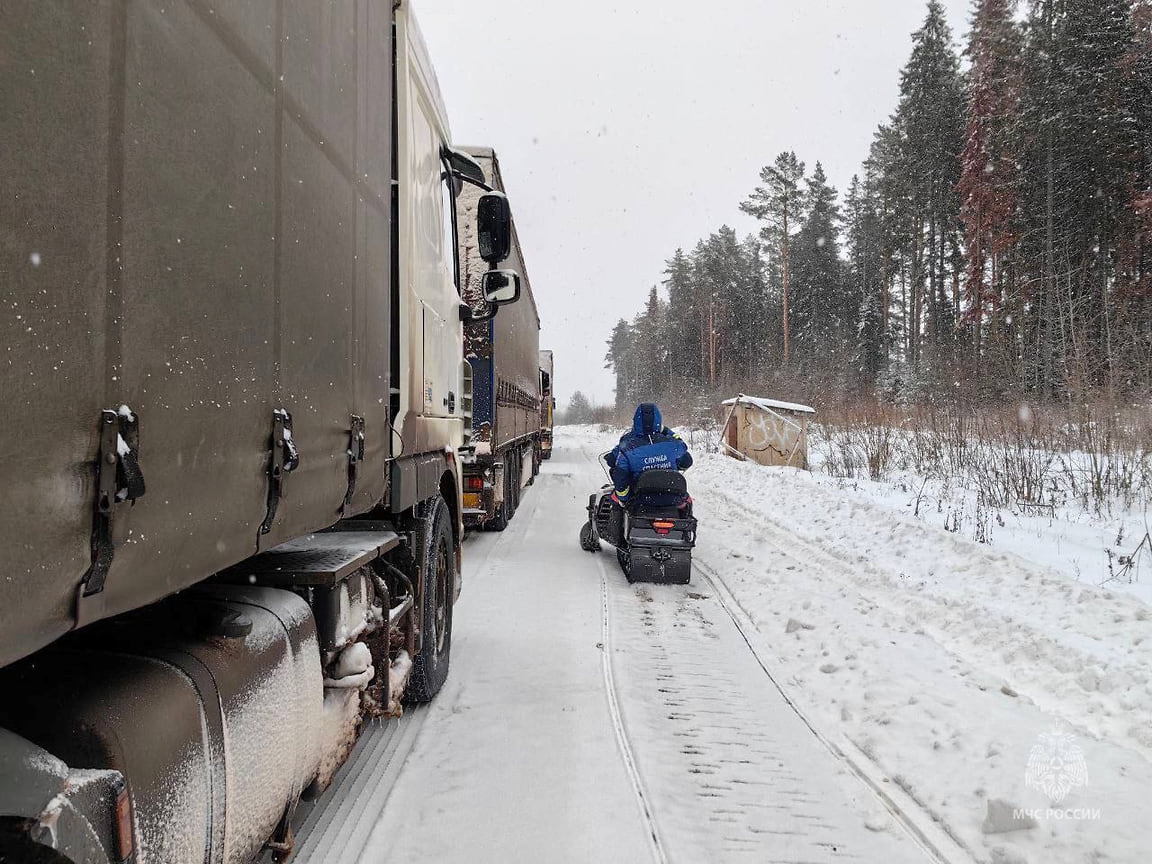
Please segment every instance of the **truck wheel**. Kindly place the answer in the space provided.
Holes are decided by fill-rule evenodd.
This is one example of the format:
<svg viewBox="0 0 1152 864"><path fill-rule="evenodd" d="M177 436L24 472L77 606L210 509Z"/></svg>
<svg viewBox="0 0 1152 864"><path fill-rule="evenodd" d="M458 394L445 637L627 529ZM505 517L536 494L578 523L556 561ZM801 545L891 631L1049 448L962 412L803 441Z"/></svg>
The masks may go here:
<svg viewBox="0 0 1152 864"><path fill-rule="evenodd" d="M507 528L508 522L505 512L505 504L498 504L495 508L493 517L484 525L486 530L501 532Z"/></svg>
<svg viewBox="0 0 1152 864"><path fill-rule="evenodd" d="M485 529L500 532L505 530L512 517L513 513L510 503L511 499L510 464L506 461L501 475L502 479L502 503L495 505L493 517L486 523Z"/></svg>
<svg viewBox="0 0 1152 864"><path fill-rule="evenodd" d="M522 498L526 490L524 466L525 451L519 448L517 456L517 486L515 494L517 509L522 502Z"/></svg>
<svg viewBox="0 0 1152 864"><path fill-rule="evenodd" d="M421 703L430 701L441 688L448 675L451 643L452 610L452 587L456 557L448 507L441 497L437 497L423 506L417 532L420 549L417 565L422 597L422 646L415 658L405 697L409 702Z"/></svg>
<svg viewBox="0 0 1152 864"><path fill-rule="evenodd" d="M520 461L516 450L506 456L505 465L505 473L508 484L506 491L505 505L508 521L512 521L519 506L519 485L520 481L519 470Z"/></svg>

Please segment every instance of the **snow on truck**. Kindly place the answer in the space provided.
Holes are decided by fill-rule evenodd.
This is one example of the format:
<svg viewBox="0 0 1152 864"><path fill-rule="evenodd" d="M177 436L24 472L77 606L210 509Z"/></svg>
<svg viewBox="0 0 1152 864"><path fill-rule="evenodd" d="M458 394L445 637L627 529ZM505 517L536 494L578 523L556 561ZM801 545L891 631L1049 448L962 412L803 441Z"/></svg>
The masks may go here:
<svg viewBox="0 0 1152 864"><path fill-rule="evenodd" d="M471 368L473 392L471 438L472 457L464 466L463 519L467 527L502 531L515 514L524 488L537 475L541 454L539 347L540 323L514 222L509 265L521 276L521 301L495 319L466 325L464 355ZM457 202L464 228L461 239L460 254L465 300L482 303L482 279L488 266L483 259L483 238L478 238L473 228L482 197L476 190L464 190ZM463 148L487 173L495 190L503 193L504 185L497 156L490 148Z"/></svg>
<svg viewBox="0 0 1152 864"><path fill-rule="evenodd" d="M478 162L454 148L428 54L406 2L148 3L5 2L0 38L0 282L3 286L1 394L10 412L0 444L0 862L236 862L291 854L293 812L303 795L322 791L351 749L363 718L398 713L400 700L428 701L448 675L453 603L461 587L461 468L471 371L463 361L462 321L487 317L518 298L519 276L497 268L513 240L507 201L490 194ZM461 303L455 197L476 187L477 238L488 269L476 280L483 309Z"/></svg>

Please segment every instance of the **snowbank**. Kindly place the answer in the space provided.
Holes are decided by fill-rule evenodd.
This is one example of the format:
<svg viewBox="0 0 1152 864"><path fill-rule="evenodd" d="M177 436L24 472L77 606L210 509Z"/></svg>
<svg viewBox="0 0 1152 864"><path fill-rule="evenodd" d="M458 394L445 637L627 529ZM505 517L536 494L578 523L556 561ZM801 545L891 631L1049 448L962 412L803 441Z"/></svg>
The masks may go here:
<svg viewBox="0 0 1152 864"><path fill-rule="evenodd" d="M1150 842L1141 807L1152 778L1152 610L1136 596L1083 583L1005 551L922 522L884 496L879 485L748 464L705 453L689 477L701 524L698 557L718 572L761 631L790 683L827 730L841 733L982 860L1098 860L1137 861ZM1088 785L1072 789L1060 807L1078 810L1081 818L1058 816L1006 823L992 818L1006 801L1018 808L1052 808L1052 802L1026 782L1030 755L1054 729L1071 734L1087 766Z"/></svg>

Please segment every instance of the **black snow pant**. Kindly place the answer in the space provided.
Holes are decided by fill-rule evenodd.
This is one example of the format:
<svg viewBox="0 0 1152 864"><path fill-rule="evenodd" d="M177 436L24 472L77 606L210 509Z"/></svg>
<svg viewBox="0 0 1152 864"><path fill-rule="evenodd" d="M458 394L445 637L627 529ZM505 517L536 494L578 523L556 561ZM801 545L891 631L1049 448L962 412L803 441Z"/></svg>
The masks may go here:
<svg viewBox="0 0 1152 864"><path fill-rule="evenodd" d="M606 539L614 545L623 545L624 515L623 507L612 498L607 525L607 534Z"/></svg>

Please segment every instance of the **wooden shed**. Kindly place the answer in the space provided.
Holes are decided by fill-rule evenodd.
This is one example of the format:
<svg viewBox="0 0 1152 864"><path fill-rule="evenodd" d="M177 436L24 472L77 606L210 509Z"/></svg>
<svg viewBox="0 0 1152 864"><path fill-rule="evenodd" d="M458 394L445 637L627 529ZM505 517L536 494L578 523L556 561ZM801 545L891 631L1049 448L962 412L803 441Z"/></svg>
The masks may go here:
<svg viewBox="0 0 1152 864"><path fill-rule="evenodd" d="M807 426L809 417L815 414L815 410L809 406L741 394L722 403L728 409L721 440L724 451L735 458L772 466L807 467Z"/></svg>

